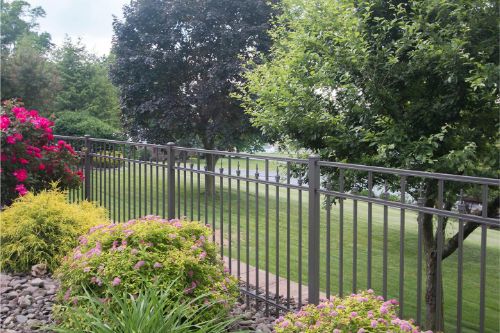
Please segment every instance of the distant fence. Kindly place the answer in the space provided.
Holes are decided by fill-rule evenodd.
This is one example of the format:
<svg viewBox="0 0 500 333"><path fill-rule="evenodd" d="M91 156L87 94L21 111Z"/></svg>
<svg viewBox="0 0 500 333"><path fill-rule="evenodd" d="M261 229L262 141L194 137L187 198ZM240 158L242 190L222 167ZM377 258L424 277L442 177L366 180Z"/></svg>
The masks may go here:
<svg viewBox="0 0 500 333"><path fill-rule="evenodd" d="M70 192L71 200L89 199L106 207L113 221L123 221L149 214L170 218L185 217L211 225L231 272L240 278L243 293L262 302L266 309L288 310L307 302L316 304L324 296L348 294L363 289L374 289L376 293L400 300L400 316L415 318L417 323L424 324L430 308L435 314L435 326L446 331L500 332L500 274L499 270L500 248L498 232L491 229L499 226L497 207L490 204L498 199L499 180L493 179L321 161L316 155L303 159L178 147L173 144L159 145L79 137L57 136L72 143L80 151L85 177L84 187ZM427 255L425 245L430 240L436 244ZM430 265L435 270L435 277L426 278ZM443 284L437 283L439 275L443 277ZM286 287L281 283L278 279L286 279ZM435 305L430 299L435 295Z"/></svg>

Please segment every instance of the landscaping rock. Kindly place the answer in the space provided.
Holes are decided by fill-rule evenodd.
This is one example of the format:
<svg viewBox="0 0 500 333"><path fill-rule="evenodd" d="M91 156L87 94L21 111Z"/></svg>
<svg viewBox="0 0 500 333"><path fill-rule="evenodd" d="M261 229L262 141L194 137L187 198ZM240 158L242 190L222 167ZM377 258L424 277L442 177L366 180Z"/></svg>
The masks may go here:
<svg viewBox="0 0 500 333"><path fill-rule="evenodd" d="M46 332L39 328L53 323L50 316L53 303L58 286L58 282L46 273L44 266L35 265L32 269L31 274L12 274L0 273L0 286L2 293L0 299L0 333L15 333Z"/></svg>
<svg viewBox="0 0 500 333"><path fill-rule="evenodd" d="M30 284L33 286L42 287L44 286L44 282L43 280L39 278L36 278L32 280L31 279Z"/></svg>
<svg viewBox="0 0 500 333"><path fill-rule="evenodd" d="M32 265L31 275L35 277L40 277L46 275L47 271L47 266L44 264L38 264L33 266Z"/></svg>

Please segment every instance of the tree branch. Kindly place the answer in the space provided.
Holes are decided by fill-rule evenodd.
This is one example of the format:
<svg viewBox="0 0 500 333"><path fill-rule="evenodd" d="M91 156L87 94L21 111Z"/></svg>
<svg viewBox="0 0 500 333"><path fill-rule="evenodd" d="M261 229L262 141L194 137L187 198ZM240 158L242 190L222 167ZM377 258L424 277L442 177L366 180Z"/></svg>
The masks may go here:
<svg viewBox="0 0 500 333"><path fill-rule="evenodd" d="M454 236L447 241L442 254L442 260L443 260L452 254L458 247L459 236L458 231ZM495 217L498 211L500 204L500 198L496 197L493 201L488 204L488 217ZM479 223L467 222L464 227L463 234L463 241L477 228L481 225Z"/></svg>
<svg viewBox="0 0 500 333"><path fill-rule="evenodd" d="M458 248L459 238L459 233L456 233L454 236L447 241L443 250L442 256L442 260L443 260L449 256ZM463 232L463 239L465 239L481 224L470 222L469 222L465 224Z"/></svg>

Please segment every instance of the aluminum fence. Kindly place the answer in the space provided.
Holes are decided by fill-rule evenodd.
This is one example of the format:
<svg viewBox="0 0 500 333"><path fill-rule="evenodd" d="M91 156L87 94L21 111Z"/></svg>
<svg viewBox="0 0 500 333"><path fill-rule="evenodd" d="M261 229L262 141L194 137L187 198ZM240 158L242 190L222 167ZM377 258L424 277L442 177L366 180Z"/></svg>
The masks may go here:
<svg viewBox="0 0 500 333"><path fill-rule="evenodd" d="M434 173L322 161L316 155L305 159L178 147L174 144L159 145L79 137L58 137L73 144L81 154L85 180L81 189L70 191L71 200L89 199L106 207L113 221L124 221L150 214L171 218L184 217L202 222L213 227L213 240L220 244L220 254L225 260L231 273L239 277L243 294L258 301L266 311L286 311L308 303L318 303L320 298L353 293L363 289L372 289L386 298L395 296L400 304L400 316L412 317L421 325L433 325L437 330L481 332L500 332L500 275L499 268L500 256L498 208L499 183L497 179Z"/></svg>

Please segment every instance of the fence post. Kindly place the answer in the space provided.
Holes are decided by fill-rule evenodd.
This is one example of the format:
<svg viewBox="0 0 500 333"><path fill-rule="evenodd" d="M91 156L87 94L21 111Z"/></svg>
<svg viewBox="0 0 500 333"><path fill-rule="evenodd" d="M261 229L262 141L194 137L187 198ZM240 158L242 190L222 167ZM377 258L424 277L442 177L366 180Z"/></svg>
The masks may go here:
<svg viewBox="0 0 500 333"><path fill-rule="evenodd" d="M175 162L175 152L173 148L176 144L170 141L167 145L167 164L168 162L167 171L167 176L168 198L168 209L167 216L169 220L175 218L175 168L174 170Z"/></svg>
<svg viewBox="0 0 500 333"><path fill-rule="evenodd" d="M320 260L320 195L319 191L320 187L320 168L318 164L320 158L316 155L310 155L308 159L308 170L309 192L308 227L308 302L311 304L319 304L320 270L319 264Z"/></svg>
<svg viewBox="0 0 500 333"><path fill-rule="evenodd" d="M90 135L84 135L84 142L85 146L84 155L84 194L85 200L91 200L91 188L90 184L91 178L90 180L91 166L91 158L92 158L91 154Z"/></svg>

